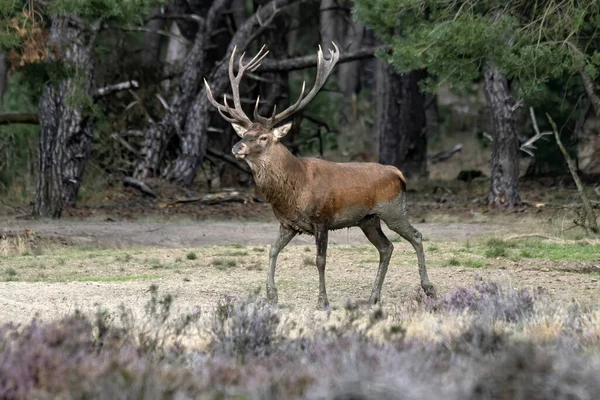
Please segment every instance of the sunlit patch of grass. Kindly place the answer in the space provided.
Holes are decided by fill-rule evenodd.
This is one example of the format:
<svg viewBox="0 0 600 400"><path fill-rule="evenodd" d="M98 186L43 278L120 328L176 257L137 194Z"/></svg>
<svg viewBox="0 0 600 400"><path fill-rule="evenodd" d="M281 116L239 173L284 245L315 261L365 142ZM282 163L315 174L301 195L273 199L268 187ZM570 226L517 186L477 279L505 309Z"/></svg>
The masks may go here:
<svg viewBox="0 0 600 400"><path fill-rule="evenodd" d="M254 247L251 249L255 252L264 252L267 250L263 247Z"/></svg>
<svg viewBox="0 0 600 400"><path fill-rule="evenodd" d="M246 251L227 251L220 253L216 254L217 256L234 257L243 257L248 256L249 253Z"/></svg>
<svg viewBox="0 0 600 400"><path fill-rule="evenodd" d="M314 261L311 257L307 257L307 256L303 258L303 265L306 266L313 266L315 265Z"/></svg>
<svg viewBox="0 0 600 400"><path fill-rule="evenodd" d="M198 257L196 253L194 252L190 252L186 254L186 258L189 260L196 260Z"/></svg>
<svg viewBox="0 0 600 400"><path fill-rule="evenodd" d="M506 257L508 253L506 247L500 246L495 246L488 248L485 252L485 256L489 258Z"/></svg>
<svg viewBox="0 0 600 400"><path fill-rule="evenodd" d="M149 260L149 266L153 269L158 269L169 268L172 266L168 264L166 264L155 258Z"/></svg>
<svg viewBox="0 0 600 400"><path fill-rule="evenodd" d="M306 252L310 252L311 250L311 248L307 246L304 248L305 253Z"/></svg>
<svg viewBox="0 0 600 400"><path fill-rule="evenodd" d="M439 250L438 246L432 244L428 246L427 251L431 252L435 252Z"/></svg>
<svg viewBox="0 0 600 400"><path fill-rule="evenodd" d="M532 240L528 240L519 243L523 248L522 252L524 253L523 257L532 258L541 258L553 260L570 260L591 261L600 259L600 244L596 244L583 242L574 242L558 243L546 241Z"/></svg>
<svg viewBox="0 0 600 400"><path fill-rule="evenodd" d="M246 247L244 244L236 243L235 244L231 244L230 247L236 248L238 249L242 249Z"/></svg>
<svg viewBox="0 0 600 400"><path fill-rule="evenodd" d="M228 268L235 267L237 264L236 260L220 258L216 258L212 260L212 265L218 269L220 270L224 270Z"/></svg>
<svg viewBox="0 0 600 400"><path fill-rule="evenodd" d="M14 268L10 267L4 270L5 274L5 275L10 278L12 278L18 275L17 271Z"/></svg>
<svg viewBox="0 0 600 400"><path fill-rule="evenodd" d="M448 259L447 265L450 266L457 266L461 265L461 262L456 258L454 257L449 260Z"/></svg>
<svg viewBox="0 0 600 400"><path fill-rule="evenodd" d="M462 261L461 265L462 265L469 268L481 268L485 267L485 263L483 261L476 259L466 259Z"/></svg>

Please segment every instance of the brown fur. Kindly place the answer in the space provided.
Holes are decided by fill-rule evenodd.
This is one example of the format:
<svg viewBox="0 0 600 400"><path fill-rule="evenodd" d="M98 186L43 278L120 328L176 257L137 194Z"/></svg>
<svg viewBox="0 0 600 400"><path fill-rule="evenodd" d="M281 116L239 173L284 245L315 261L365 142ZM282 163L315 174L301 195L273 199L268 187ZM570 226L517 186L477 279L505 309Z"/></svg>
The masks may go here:
<svg viewBox="0 0 600 400"><path fill-rule="evenodd" d="M404 176L397 168L373 163L336 163L314 158L300 159L294 156L281 143L274 143L258 156L247 160L253 171L258 188L272 206L276 218L285 226L300 232L313 234L317 225L324 226L328 229L338 229L358 225L363 218L372 213L378 204L393 202L405 188L406 182Z"/></svg>

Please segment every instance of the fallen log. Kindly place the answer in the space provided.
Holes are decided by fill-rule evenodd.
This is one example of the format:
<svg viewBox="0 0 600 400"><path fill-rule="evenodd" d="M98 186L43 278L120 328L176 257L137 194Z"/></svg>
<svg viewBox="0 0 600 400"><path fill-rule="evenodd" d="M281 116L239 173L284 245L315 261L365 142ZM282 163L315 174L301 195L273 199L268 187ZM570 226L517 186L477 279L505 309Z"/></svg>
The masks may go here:
<svg viewBox="0 0 600 400"><path fill-rule="evenodd" d="M157 195L148 185L141 181L132 177L124 177L123 182L125 186L131 186L137 189L144 194L151 197L155 198L159 197Z"/></svg>

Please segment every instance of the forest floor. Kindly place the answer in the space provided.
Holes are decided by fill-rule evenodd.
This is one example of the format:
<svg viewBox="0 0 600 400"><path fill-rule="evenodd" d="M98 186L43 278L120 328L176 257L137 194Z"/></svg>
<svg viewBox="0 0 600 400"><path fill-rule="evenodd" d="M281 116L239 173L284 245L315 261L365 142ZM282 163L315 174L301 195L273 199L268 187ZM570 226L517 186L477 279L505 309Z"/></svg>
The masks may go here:
<svg viewBox="0 0 600 400"><path fill-rule="evenodd" d="M190 194L168 186L153 186L159 198L143 198L135 189L115 186L113 190L85 194L77 207L66 210L61 221L32 220L30 206L5 206L0 212L0 321L28 322L37 313L43 318L57 317L77 309L93 313L99 305L114 311L122 303L139 309L146 302L148 289L153 283L176 297L178 307L213 307L221 296L246 294L259 289L264 291L269 246L276 236L278 228L270 207L250 192L247 202L222 202L213 206L190 200ZM477 276L521 287L543 288L562 301L596 302L600 295L600 240L585 239L581 228L574 225L578 212L577 193L567 178L521 182L524 206L507 211L494 211L485 206L487 182L433 181L412 184L408 192L408 206L411 222L423 233L430 278L442 295L472 283ZM378 254L358 228L331 232L326 275L328 292L333 309L341 309L348 300L356 301L368 298L378 265ZM276 277L281 305L295 313L314 311L317 299L318 277L316 271L314 238L300 234L280 255ZM385 232L396 244L383 292L384 307L392 307L414 298L420 284L413 248L386 228Z"/></svg>
<svg viewBox="0 0 600 400"><path fill-rule="evenodd" d="M178 218L164 221L150 216L136 221L113 221L111 217L75 219L67 218L57 222L5 218L1 220L0 261L0 321L27 322L37 314L44 319L57 317L78 309L86 313L94 313L100 304L105 309L116 311L121 303L141 310L147 299L150 285L157 284L161 291L174 294L178 306L184 311L196 306L209 310L224 295L245 295L265 287L268 247L275 237L278 227L275 221L201 220ZM600 297L600 241L567 236L556 223L521 215L474 218L466 222L422 222L414 224L424 236L430 278L442 295L473 283L476 276L519 287L542 288L561 301L594 302ZM368 298L378 265L378 253L357 228L331 232L326 275L328 292L333 310L342 310L347 301L360 301ZM314 262L315 250L312 237L300 235L280 255L276 278L281 306L297 315L314 311L317 297L318 279ZM384 308L393 308L402 302L414 300L419 281L414 250L395 234L385 229L396 246L383 289ZM432 220L444 217L429 215Z"/></svg>

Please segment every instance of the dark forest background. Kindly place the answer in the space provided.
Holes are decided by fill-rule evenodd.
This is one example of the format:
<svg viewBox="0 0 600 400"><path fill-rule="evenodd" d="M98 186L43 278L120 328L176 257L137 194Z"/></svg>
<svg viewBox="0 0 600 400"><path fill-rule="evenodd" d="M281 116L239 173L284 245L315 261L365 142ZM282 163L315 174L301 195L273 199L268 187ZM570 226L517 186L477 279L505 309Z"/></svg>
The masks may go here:
<svg viewBox="0 0 600 400"><path fill-rule="evenodd" d="M0 196L5 204L31 204L34 216L57 218L80 200L128 183L143 190L163 182L176 185L189 194L253 185L247 165L232 158L230 150L237 137L208 103L202 79L207 77L217 100L230 91L226 67L233 48L252 56L264 43L270 52L258 70L246 79L241 90L250 111L258 94L262 100L260 114L266 115L275 104L280 111L298 96L303 80L312 85L318 45L327 50L333 40L341 49L340 63L320 94L297 116L285 143L297 155L322 157L336 161L375 161L399 167L409 179L486 179L489 190L486 199L490 206L513 207L521 203L519 178L566 174L566 164L551 135L550 119L555 121L562 139L586 181L598 185L600 140L597 127L600 100L597 93L600 8L598 1L390 0L214 0L26 0L0 0Z"/></svg>

